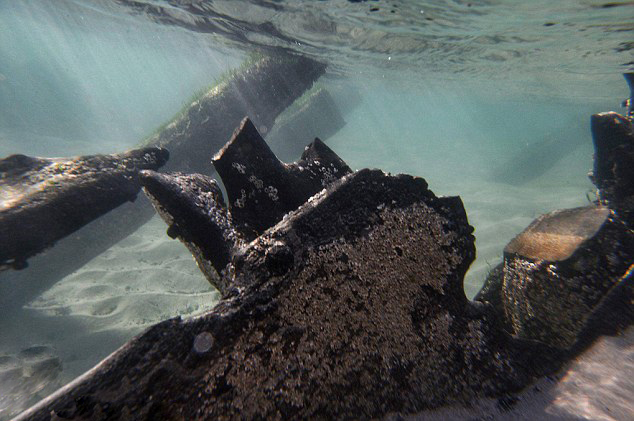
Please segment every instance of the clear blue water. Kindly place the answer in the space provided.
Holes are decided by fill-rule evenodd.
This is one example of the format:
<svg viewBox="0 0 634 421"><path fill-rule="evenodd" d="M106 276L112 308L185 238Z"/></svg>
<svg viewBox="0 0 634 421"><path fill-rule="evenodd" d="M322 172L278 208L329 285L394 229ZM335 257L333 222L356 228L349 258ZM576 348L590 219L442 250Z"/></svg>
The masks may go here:
<svg viewBox="0 0 634 421"><path fill-rule="evenodd" d="M212 84L227 70L237 67L250 52L279 47L329 63L328 72L322 83L334 92L347 84L358 90L363 101L356 109L343 110L347 124L327 142L352 168L377 167L395 173L409 173L426 178L435 193L461 195L477 237L478 257L464 282L468 296L476 294L489 269L500 261L503 246L537 216L550 210L586 204L592 186L586 178L593 161L589 121L590 114L610 110L623 111L619 104L629 93L621 74L634 66L634 5L630 2L604 4L590 0L402 1L298 1L0 0L0 155L68 156L97 153L111 153L135 147L141 140L180 109L198 89ZM26 347L43 343L60 357L64 368L59 378L44 389L48 393L84 371L148 325L171 316L194 314L212 306L217 298L179 242L167 240L161 220L152 220L146 227L36 297L18 314L3 314L0 307L0 355L14 355ZM517 170L531 175L527 183L511 184L497 171L525 147L556 138L561 156L552 167L542 168L539 162L523 162ZM8 403L0 398L0 420L24 404L20 399ZM4 272L0 279L6 286L14 274Z"/></svg>

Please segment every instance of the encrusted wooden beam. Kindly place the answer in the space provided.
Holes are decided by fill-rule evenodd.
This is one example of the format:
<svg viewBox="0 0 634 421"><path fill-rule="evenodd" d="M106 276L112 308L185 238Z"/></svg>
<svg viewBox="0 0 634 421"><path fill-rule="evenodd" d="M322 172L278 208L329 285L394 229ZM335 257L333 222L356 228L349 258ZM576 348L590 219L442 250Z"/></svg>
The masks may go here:
<svg viewBox="0 0 634 421"><path fill-rule="evenodd" d="M95 155L70 158L38 158L21 155L12 155L0 161L0 251L0 268L23 269L27 264L27 259L39 253L93 220L128 201L134 201L141 188L137 172L143 169L157 169L166 163L169 155L165 149L155 148L145 148L114 155Z"/></svg>

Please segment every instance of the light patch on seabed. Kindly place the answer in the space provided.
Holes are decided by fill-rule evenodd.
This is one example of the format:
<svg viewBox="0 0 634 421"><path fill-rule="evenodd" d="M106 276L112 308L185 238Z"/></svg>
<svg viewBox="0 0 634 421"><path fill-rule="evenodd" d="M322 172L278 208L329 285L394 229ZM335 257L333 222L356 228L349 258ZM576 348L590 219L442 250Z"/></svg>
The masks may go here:
<svg viewBox="0 0 634 421"><path fill-rule="evenodd" d="M550 405L546 408L546 412L551 414L564 413L592 420L619 420L634 419L634 408L631 403L632 398L631 393L634 388L634 328L630 328L623 336L602 338L585 354L573 362L556 388L556 397Z"/></svg>
<svg viewBox="0 0 634 421"><path fill-rule="evenodd" d="M65 277L27 306L33 321L43 320L57 330L52 336L43 334L58 351L64 366L62 376L64 384L94 365L123 343L153 324L177 316L188 317L197 315L213 307L219 299L219 295L206 280L196 265L190 253L180 241L171 239L165 233L166 227L160 217L156 216L130 236L106 251L75 272Z"/></svg>
<svg viewBox="0 0 634 421"><path fill-rule="evenodd" d="M502 421L566 421L573 420L618 421L634 419L634 407L631 403L631 392L634 388L634 327L631 327L618 337L603 337L563 369L559 375L542 379L509 401L506 409L502 408L498 400L486 399L473 404L467 408L455 406L404 417L408 421L428 421L471 420L476 419Z"/></svg>

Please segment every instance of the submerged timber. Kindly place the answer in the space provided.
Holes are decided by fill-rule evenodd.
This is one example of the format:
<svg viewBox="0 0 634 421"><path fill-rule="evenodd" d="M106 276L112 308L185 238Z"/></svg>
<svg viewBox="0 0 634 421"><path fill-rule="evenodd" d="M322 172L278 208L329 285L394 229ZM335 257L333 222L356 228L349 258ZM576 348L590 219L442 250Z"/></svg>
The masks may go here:
<svg viewBox="0 0 634 421"><path fill-rule="evenodd" d="M591 208L575 209L541 217L505 248L505 264L494 271L476 301L466 300L462 279L476 252L472 232L459 197L436 198L422 178L388 175L379 170L362 170L339 177L321 177L323 189L314 195L302 185L329 168L317 157L315 172L301 171L302 164L281 164L266 150L253 126L246 120L214 161L230 156L224 175L230 200L226 204L215 182L202 175L143 173L142 181L173 236L183 240L224 295L220 303L209 313L191 320L172 319L152 327L76 381L23 414L19 419L41 420L60 419L307 419L389 418L397 414L419 414L448 405L469 404L481 398L498 398L504 402L540 377L554 373L601 334L618 332L632 325L632 234L623 218L622 201L607 200ZM295 179L286 177L308 200L284 216L282 210L293 200L273 193L264 178L269 170L292 174L292 166L299 170ZM253 226L248 215L259 212L269 223ZM332 151L326 150L328 159L345 169ZM563 304L569 311L550 313L544 309L557 308ZM194 231L202 226L210 235L200 236ZM622 147L631 147L629 138L621 138ZM539 293L556 287L560 294ZM555 236L564 239L550 247ZM613 241L604 241L609 230Z"/></svg>
<svg viewBox="0 0 634 421"><path fill-rule="evenodd" d="M309 59L278 53L273 56L259 57L247 63L192 103L170 123L142 143L144 147L161 147L170 151L170 161L165 168L174 171L192 171L209 173L212 169L209 159L209 151L219 150L245 115L252 115L257 124L271 126L277 115L303 94L325 72L325 65ZM66 276L129 235L150 219L155 214L147 199L142 198L117 208L61 241L44 255L38 256L29 262L29 268L20 272L13 273L6 279L0 274L0 303L5 309L11 307L18 309L62 277Z"/></svg>

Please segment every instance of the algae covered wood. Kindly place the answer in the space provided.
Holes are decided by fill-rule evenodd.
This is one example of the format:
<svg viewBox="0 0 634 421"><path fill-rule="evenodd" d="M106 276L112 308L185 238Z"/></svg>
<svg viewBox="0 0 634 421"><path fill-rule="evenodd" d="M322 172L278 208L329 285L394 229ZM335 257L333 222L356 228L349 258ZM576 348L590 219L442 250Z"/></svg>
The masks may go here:
<svg viewBox="0 0 634 421"><path fill-rule="evenodd" d="M302 205L307 199L333 182L351 172L350 168L329 148L318 139L306 147L300 159L296 162L286 164L279 161L249 119L245 118L236 130L231 139L212 159L227 191L229 205L225 206L221 191L216 182L209 177L199 174L141 172L145 191L152 201L157 211L169 226L168 235L174 238L178 237L192 253L199 267L209 281L224 295L229 287L219 275L224 270L230 258L243 243L253 239L282 219L284 215Z"/></svg>
<svg viewBox="0 0 634 421"><path fill-rule="evenodd" d="M507 254L517 254L535 260L562 261L568 259L582 244L596 235L610 215L610 211L607 207L595 206L586 207L556 211L538 218L508 244L503 251Z"/></svg>
<svg viewBox="0 0 634 421"><path fill-rule="evenodd" d="M192 171L210 173L213 169L210 163L210 153L220 148L227 140L235 128L245 116L250 116L259 124L271 125L276 116L301 95L325 72L325 65L307 58L297 57L277 52L274 57L261 57L246 64L189 106L174 120L144 142L145 146L162 146L170 151L170 163L164 168L173 171ZM0 304L3 308L14 307L19 308L56 281L67 275L129 235L151 218L155 213L148 200L143 199L118 207L80 230L74 235L67 237L45 254L35 257L26 270L8 275L0 274Z"/></svg>
<svg viewBox="0 0 634 421"><path fill-rule="evenodd" d="M257 127L271 127L276 117L297 99L325 72L326 66L308 58L279 53L273 55L257 58L208 91L195 101L179 116L160 131L146 140L143 144L167 148L171 154L170 162L165 170L201 173L210 173L212 169L209 160L209 152L220 149L244 117L249 117Z"/></svg>
<svg viewBox="0 0 634 421"><path fill-rule="evenodd" d="M67 419L309 419L380 418L395 412L416 412L486 396L500 396L519 389L553 367L556 352L543 353L544 348L515 340L502 330L488 307L469 302L464 295L463 277L475 254L474 237L459 197L436 198L423 179L405 175L391 176L379 170L361 170L334 181L302 204L248 243L242 239L240 216L225 207L216 185L197 175L143 173L142 182L172 232L201 250L198 259L220 272L223 298L211 312L191 320L174 319L161 323L129 343L90 372L23 415L22 419L44 420L60 417ZM243 155L219 154L252 163L261 148L237 148ZM228 146L228 150L246 133L255 136L246 120ZM209 252L205 232L220 243L221 257ZM254 212L261 205L254 199L243 204ZM195 232L207 214L199 238Z"/></svg>
<svg viewBox="0 0 634 421"><path fill-rule="evenodd" d="M472 231L459 197L436 197L421 178L367 169L344 175L277 220L251 240L232 204L226 205L216 184L201 175L143 173L141 181L170 228L168 232L202 251L197 259L218 272L224 297L212 311L191 320L173 319L160 323L133 340L82 377L22 414L18 420L161 419L390 419L405 414L427 415L430 409L455 405L469 405L481 398L495 398L503 406L513 402L513 396L538 378L553 373L599 334L618 332L632 324L633 233L613 210L597 206L562 211L540 218L507 247L504 266L496 271L476 302L465 299L463 278L476 253ZM240 153L220 152L230 162L254 163L262 148L242 147L260 142L246 120L226 148ZM260 201L244 201L244 207L256 213ZM239 170L237 187L250 179ZM266 160L282 176L274 156ZM202 237L196 237L197 223L203 223ZM206 231L219 245L208 245Z"/></svg>
<svg viewBox="0 0 634 421"><path fill-rule="evenodd" d="M210 177L199 174L167 173L159 173L151 171L143 171L141 176L145 192L150 198L156 210L169 226L167 233L170 237L180 239L193 255L200 269L208 280L222 295L229 288L217 273L228 264L234 251L243 241L242 237L232 224L231 217L224 204L221 191L216 181Z"/></svg>
<svg viewBox="0 0 634 421"><path fill-rule="evenodd" d="M562 348L571 348L580 339L580 335L593 311L620 281L634 260L634 235L623 222L610 216L610 209L591 206L554 212L541 217L505 247L504 260L504 277L501 288L505 315L512 326L513 333L523 338L536 340Z"/></svg>
<svg viewBox="0 0 634 421"><path fill-rule="evenodd" d="M350 168L328 147L319 138L307 146L298 161L290 164L284 164L275 156L250 120L244 119L229 142L213 157L212 162L222 180L227 192L230 210L240 229L248 238L252 239L277 222L288 212L297 208L313 195L337 179L351 172Z"/></svg>
<svg viewBox="0 0 634 421"><path fill-rule="evenodd" d="M234 288L210 313L187 321L176 319L159 324L118 351L86 375L24 414L21 419L42 420L57 416L69 419L236 419L377 418L395 411L411 412L516 390L532 378L525 365L513 363L521 356L522 361L531 353L513 345L504 333L495 328L486 311L468 302L462 289L462 277L475 254L474 241L459 198L436 198L422 179L405 176L389 176L378 170L362 170L334 183L234 255L225 274Z"/></svg>
<svg viewBox="0 0 634 421"><path fill-rule="evenodd" d="M96 155L71 158L38 158L21 155L12 155L0 161L0 248L0 267L11 267L18 269L25 267L27 259L42 251L83 226L127 201L133 201L141 188L138 178L138 171L145 169L157 169L166 163L169 155L165 149L152 147L111 155Z"/></svg>
<svg viewBox="0 0 634 421"><path fill-rule="evenodd" d="M592 131L595 148L594 168L590 178L599 190L599 203L593 206L555 211L538 218L505 247L503 263L490 274L476 300L489 303L496 309L503 325L517 337L538 341L564 350L573 351L588 343L603 331L613 331L606 327L606 320L621 320L613 326L627 327L633 322L631 297L632 293L632 266L634 262L634 232L632 228L634 209L634 141L631 119L611 112L592 115ZM590 326L602 326L594 330Z"/></svg>

